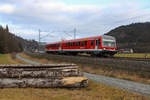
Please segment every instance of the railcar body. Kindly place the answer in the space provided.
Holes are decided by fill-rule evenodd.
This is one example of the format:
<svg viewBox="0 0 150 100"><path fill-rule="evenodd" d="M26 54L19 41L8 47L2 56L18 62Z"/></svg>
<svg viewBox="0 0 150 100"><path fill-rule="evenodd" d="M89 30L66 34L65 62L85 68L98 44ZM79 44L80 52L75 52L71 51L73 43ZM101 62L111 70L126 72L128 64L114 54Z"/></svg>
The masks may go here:
<svg viewBox="0 0 150 100"><path fill-rule="evenodd" d="M47 44L45 49L47 53L57 53L72 54L85 53L96 55L103 56L113 56L116 52L117 54L116 39L114 37L106 35L102 35L104 36L100 36L84 38L72 40L67 40L59 42L58 42Z"/></svg>

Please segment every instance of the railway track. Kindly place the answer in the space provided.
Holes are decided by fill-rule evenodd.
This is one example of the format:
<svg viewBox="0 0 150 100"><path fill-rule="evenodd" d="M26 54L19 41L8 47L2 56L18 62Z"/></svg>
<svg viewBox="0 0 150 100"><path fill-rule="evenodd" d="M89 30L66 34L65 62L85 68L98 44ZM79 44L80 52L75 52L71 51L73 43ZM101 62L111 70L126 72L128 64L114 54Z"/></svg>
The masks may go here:
<svg viewBox="0 0 150 100"><path fill-rule="evenodd" d="M73 57L71 58L75 57L79 57L82 58L83 57L87 58L91 59L89 58L95 59L99 59L104 60L102 59L115 60L124 60L133 61L137 61L150 62L150 58L136 58L122 57L100 57L96 56L84 55L66 55L54 54L50 54L44 53L44 55L52 55L60 57L60 56L69 57Z"/></svg>

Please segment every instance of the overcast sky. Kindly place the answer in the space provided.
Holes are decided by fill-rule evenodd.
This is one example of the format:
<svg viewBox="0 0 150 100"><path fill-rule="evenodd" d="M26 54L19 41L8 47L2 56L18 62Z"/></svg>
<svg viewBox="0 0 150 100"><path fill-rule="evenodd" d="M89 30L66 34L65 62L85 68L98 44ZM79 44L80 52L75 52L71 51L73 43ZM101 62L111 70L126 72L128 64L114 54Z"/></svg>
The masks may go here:
<svg viewBox="0 0 150 100"><path fill-rule="evenodd" d="M73 37L73 29L76 28L77 30L77 38L92 36L102 35L107 32L108 32L112 29L121 25L125 25L137 22L145 22L150 21L150 1L148 0L0 0L0 24L4 26L5 28L6 24L8 24L10 29L10 31L19 36L23 37L27 39L33 39L38 40L38 30L41 29L41 37L44 37L40 40L48 42L57 41L63 39L72 39ZM46 35L49 34L48 36Z"/></svg>

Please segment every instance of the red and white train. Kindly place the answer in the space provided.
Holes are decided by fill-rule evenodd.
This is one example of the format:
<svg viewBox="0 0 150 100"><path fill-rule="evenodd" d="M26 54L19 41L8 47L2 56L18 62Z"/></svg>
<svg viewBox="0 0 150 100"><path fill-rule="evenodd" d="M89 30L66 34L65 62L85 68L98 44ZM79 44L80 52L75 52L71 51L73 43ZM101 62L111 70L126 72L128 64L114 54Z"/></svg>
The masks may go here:
<svg viewBox="0 0 150 100"><path fill-rule="evenodd" d="M75 55L79 53L86 53L95 55L104 56L113 56L116 52L117 54L116 39L114 37L106 35L101 36L91 37L78 39L70 40L66 40L59 42L51 43L47 44L45 49L47 53L56 53L71 54Z"/></svg>

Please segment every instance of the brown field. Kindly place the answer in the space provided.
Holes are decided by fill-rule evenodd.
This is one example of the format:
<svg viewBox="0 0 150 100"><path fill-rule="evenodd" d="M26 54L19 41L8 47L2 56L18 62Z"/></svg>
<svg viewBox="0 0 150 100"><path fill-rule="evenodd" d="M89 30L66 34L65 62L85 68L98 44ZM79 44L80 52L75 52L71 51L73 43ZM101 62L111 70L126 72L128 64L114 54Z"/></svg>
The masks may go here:
<svg viewBox="0 0 150 100"><path fill-rule="evenodd" d="M129 92L114 88L114 87L107 86L103 84L99 84L91 81L90 80L87 88L51 88L42 88L44 89L36 88L8 88L0 89L0 100L149 100L149 98L144 97L140 95ZM35 60L47 63L49 62L50 63L48 60L42 59L42 60L29 57L29 56L22 54L21 55L29 59ZM10 61L13 59L8 59L7 61L11 63ZM10 57L10 55L7 55L7 57Z"/></svg>
<svg viewBox="0 0 150 100"><path fill-rule="evenodd" d="M4 89L0 89L1 93L0 94L0 100L149 100L148 98L135 94L121 90L101 84L98 84L90 81L89 84L90 85L86 88L78 89L73 89L55 88L47 89L29 88L18 88L12 89L14 88L7 89L9 88Z"/></svg>
<svg viewBox="0 0 150 100"><path fill-rule="evenodd" d="M62 57L63 58L59 58L52 55L52 59L51 56L51 54L49 57L44 55L45 56L41 55L40 56L36 55L31 55L29 56L25 54L21 54L21 56L26 58L29 59L44 63L66 63L73 62L77 63L80 67L81 70L87 72L95 74L97 74L113 77L129 80L136 81L138 82L150 84L150 82L149 73L139 70L138 71L135 66L135 70L132 69L132 70L126 66L121 66L121 63L118 67L115 65L120 63L112 64L107 63L105 64L96 64L93 62L92 62L72 61L75 59L66 59ZM131 68L133 68L132 66ZM124 69L125 68L127 69Z"/></svg>
<svg viewBox="0 0 150 100"><path fill-rule="evenodd" d="M89 73L102 75L107 76L114 77L122 79L134 81L143 83L150 84L150 79L146 78L143 78L135 74L130 74L127 72L126 71L122 72L122 70L118 71L117 69L117 71L113 71L99 68L87 67L83 67L80 69L86 72L90 72Z"/></svg>
<svg viewBox="0 0 150 100"><path fill-rule="evenodd" d="M19 60L14 57L14 54L0 54L0 64L16 64L21 63L19 64L23 64L25 63Z"/></svg>

